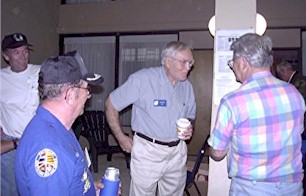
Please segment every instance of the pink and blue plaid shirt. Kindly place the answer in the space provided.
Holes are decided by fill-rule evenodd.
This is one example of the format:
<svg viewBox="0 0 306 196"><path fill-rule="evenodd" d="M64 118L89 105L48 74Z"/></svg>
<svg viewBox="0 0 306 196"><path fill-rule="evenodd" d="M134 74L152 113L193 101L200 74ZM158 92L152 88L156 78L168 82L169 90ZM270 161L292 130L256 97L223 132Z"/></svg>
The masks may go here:
<svg viewBox="0 0 306 196"><path fill-rule="evenodd" d="M219 108L215 126L208 143L216 150L224 150L229 149L227 156L229 177L237 177L249 180L273 182L297 182L302 181L303 177L301 146L301 135L303 128L303 121L305 109L305 104L303 98L293 85L287 83L277 79L269 71L264 71L252 75L242 84L240 88L230 93L222 98Z"/></svg>

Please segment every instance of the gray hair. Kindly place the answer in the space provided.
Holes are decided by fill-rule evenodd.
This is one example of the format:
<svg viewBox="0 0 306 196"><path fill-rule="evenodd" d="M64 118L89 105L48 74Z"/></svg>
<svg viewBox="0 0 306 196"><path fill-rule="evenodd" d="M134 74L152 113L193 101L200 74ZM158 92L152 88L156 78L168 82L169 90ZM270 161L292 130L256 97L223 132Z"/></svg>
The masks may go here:
<svg viewBox="0 0 306 196"><path fill-rule="evenodd" d="M290 64L290 63L286 61L284 61L280 62L279 64L277 64L276 68L276 72L278 73L284 71L293 70L292 64Z"/></svg>
<svg viewBox="0 0 306 196"><path fill-rule="evenodd" d="M62 84L44 84L43 81L43 74L40 73L39 76L39 85L38 89L39 91L39 95L41 100L45 100L55 98L62 94L62 93L66 91L70 88L74 87L78 87L82 85L82 80L76 80L78 81Z"/></svg>
<svg viewBox="0 0 306 196"><path fill-rule="evenodd" d="M168 43L167 43L163 49L161 53L161 64L164 65L165 63L165 59L167 56L174 57L175 57L176 53L176 52L181 51L188 50L186 49L192 50L192 48L188 45L185 43L177 41L172 41Z"/></svg>
<svg viewBox="0 0 306 196"><path fill-rule="evenodd" d="M249 33L242 36L236 41L231 45L230 49L234 51L234 55L237 57L244 57L248 62L248 63L254 67L261 68L263 67L268 68L272 66L273 62L272 41L270 37L266 36L260 36L254 33Z"/></svg>

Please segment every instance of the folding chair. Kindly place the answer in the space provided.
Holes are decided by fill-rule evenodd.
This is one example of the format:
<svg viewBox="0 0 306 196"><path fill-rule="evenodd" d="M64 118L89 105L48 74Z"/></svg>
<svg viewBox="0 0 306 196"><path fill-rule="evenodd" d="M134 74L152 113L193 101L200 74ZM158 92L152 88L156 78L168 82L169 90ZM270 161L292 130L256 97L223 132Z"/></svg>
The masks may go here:
<svg viewBox="0 0 306 196"><path fill-rule="evenodd" d="M195 177L198 172L199 169L201 164L204 157L204 155L208 147L208 145L207 141L209 137L209 135L208 135L205 140L200 150L199 151L193 167L192 171L187 171L187 175L185 189L184 189L187 195L190 196L190 194L188 190L188 188L192 187L192 185L194 185L199 196L201 196L201 194L197 185L195 181Z"/></svg>

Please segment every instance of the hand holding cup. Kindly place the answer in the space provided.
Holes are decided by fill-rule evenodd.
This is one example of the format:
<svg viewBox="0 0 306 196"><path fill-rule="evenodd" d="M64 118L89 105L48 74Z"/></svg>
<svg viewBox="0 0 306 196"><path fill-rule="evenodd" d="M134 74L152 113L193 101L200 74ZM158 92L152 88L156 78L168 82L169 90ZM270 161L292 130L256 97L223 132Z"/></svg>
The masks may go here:
<svg viewBox="0 0 306 196"><path fill-rule="evenodd" d="M183 140L190 139L190 138L192 134L192 125L190 121L186 118L179 118L176 122L178 138Z"/></svg>

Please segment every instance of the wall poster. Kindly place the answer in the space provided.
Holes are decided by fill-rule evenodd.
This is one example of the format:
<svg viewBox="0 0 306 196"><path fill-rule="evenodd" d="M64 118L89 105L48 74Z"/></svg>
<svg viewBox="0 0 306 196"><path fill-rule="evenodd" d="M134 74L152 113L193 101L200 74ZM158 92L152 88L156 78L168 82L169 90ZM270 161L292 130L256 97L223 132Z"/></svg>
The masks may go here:
<svg viewBox="0 0 306 196"><path fill-rule="evenodd" d="M233 53L230 49L231 44L235 41L241 36L247 33L251 33L255 32L254 29L243 29L239 30L216 30L215 43L214 66L213 97L213 101L214 105L218 105L222 97L228 93L236 89L240 86L240 83L236 82L236 79L234 73L228 65L228 61L230 61L233 57Z"/></svg>

